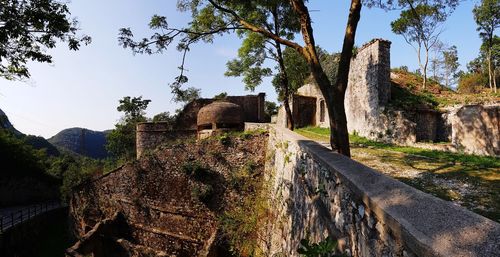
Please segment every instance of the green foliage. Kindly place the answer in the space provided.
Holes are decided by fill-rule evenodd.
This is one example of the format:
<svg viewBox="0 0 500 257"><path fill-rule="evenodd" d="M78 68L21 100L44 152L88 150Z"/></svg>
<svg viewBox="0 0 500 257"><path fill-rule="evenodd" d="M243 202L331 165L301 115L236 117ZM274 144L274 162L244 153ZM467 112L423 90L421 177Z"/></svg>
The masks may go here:
<svg viewBox="0 0 500 257"><path fill-rule="evenodd" d="M12 134L3 129L0 129L0 156L2 156L2 167L1 178L31 176L46 181L55 182L54 178L45 174L45 169L48 167L45 161L47 157L44 150L37 150Z"/></svg>
<svg viewBox="0 0 500 257"><path fill-rule="evenodd" d="M189 161L185 163L181 166L182 171L187 175L199 179L201 179L206 176L207 173L209 173L209 170L204 167L199 161Z"/></svg>
<svg viewBox="0 0 500 257"><path fill-rule="evenodd" d="M243 41L242 45L238 52L238 58L232 60L227 63L227 71L224 75L228 76L239 77L239 76L243 77L243 81L245 85L245 89L248 90L254 91L256 87L262 83L263 77L272 76L272 69L263 66L265 60L269 57L270 53L268 53L265 47L266 43L266 38L260 34L256 33L250 32Z"/></svg>
<svg viewBox="0 0 500 257"><path fill-rule="evenodd" d="M175 126L176 118L177 120L177 115L172 115L168 112L164 112L157 114L152 118L152 122L158 122L167 123L168 125L167 129L169 129L173 130Z"/></svg>
<svg viewBox="0 0 500 257"><path fill-rule="evenodd" d="M193 198L197 199L206 204L213 198L214 192L213 186L208 184L196 184L193 188L191 193Z"/></svg>
<svg viewBox="0 0 500 257"><path fill-rule="evenodd" d="M9 79L18 79L29 78L30 74L26 65L27 61L33 61L45 63L52 63L52 56L46 53L45 49L50 49L56 47L57 41L62 41L67 43L70 50L78 50L82 43L89 44L91 40L89 36L78 37L76 33L78 29L78 25L77 21L69 17L70 12L66 3L54 0L2 0L0 3L0 43L1 47L0 56L0 76Z"/></svg>
<svg viewBox="0 0 500 257"><path fill-rule="evenodd" d="M106 135L106 148L111 155L117 160L130 160L135 158L136 140L136 124L139 122L144 122L148 119L144 115L148 105L152 100L142 99L142 96L138 97L133 97L127 96L120 100L117 110L124 113L121 121L115 125L115 129Z"/></svg>
<svg viewBox="0 0 500 257"><path fill-rule="evenodd" d="M326 239L318 243L311 243L309 239L303 239L300 241L300 245L297 252L303 256L308 257L332 257L330 256L336 257L345 256L343 255L336 255L334 254L338 245L338 241L328 236Z"/></svg>
<svg viewBox="0 0 500 257"><path fill-rule="evenodd" d="M213 99L218 100L222 100L226 99L228 95L227 92L222 92L219 94L214 96Z"/></svg>
<svg viewBox="0 0 500 257"><path fill-rule="evenodd" d="M106 148L113 158L117 160L131 160L135 158L136 138L136 124L131 122L122 124L119 123L115 125L115 129L108 133L106 137Z"/></svg>
<svg viewBox="0 0 500 257"><path fill-rule="evenodd" d="M413 92L405 88L397 86L392 86L391 91L391 98L390 105L398 108L399 109L411 110L415 108L420 108L424 107L431 108L436 108L439 104L437 100L433 94L429 92ZM414 88L418 85L406 85L410 88Z"/></svg>
<svg viewBox="0 0 500 257"><path fill-rule="evenodd" d="M496 157L482 156L472 155L442 151L424 149L415 147L401 146L379 142L373 141L358 135L350 135L349 139L352 144L370 146L378 149L382 149L411 154L437 159L441 161L453 163L461 163L475 169L494 168L500 168L500 159ZM296 130L299 133L304 133L304 135L313 137L315 136L321 139L329 139L330 135L330 131L326 128L312 127L307 127Z"/></svg>
<svg viewBox="0 0 500 257"><path fill-rule="evenodd" d="M148 105L152 101L146 99L142 100L142 96L138 97L133 97L127 96L119 100L119 105L116 110L124 113L124 122L137 122L146 121L144 115Z"/></svg>
<svg viewBox="0 0 500 257"><path fill-rule="evenodd" d="M274 115L278 114L278 109L279 109L278 105L274 102L269 101L265 101L265 112L268 117L270 117Z"/></svg>
<svg viewBox="0 0 500 257"><path fill-rule="evenodd" d="M391 23L391 29L395 34L402 35L407 43L411 45L416 49L419 65L424 78L423 83L423 88L426 88L426 83L428 59L429 50L438 42L438 38L441 32L440 27L458 4L458 0L445 0L423 1L398 1L399 4L403 6L404 10L400 12L400 17ZM421 57L421 51L422 49L425 53L423 61Z"/></svg>
<svg viewBox="0 0 500 257"><path fill-rule="evenodd" d="M443 72L444 84L446 87L450 87L452 85L456 83L456 81L459 77L458 69L460 65L458 61L458 54L456 46L453 46L442 52L443 56L442 64L443 68Z"/></svg>
<svg viewBox="0 0 500 257"><path fill-rule="evenodd" d="M473 10L474 18L478 26L477 29L480 33L480 37L482 38L484 42L488 44L488 50L491 45L492 39L496 28L500 27L500 2L497 0L482 0L480 5L476 5Z"/></svg>
<svg viewBox="0 0 500 257"><path fill-rule="evenodd" d="M231 136L230 138L229 134L225 133L217 137L218 140L222 145L227 146L231 144Z"/></svg>
<svg viewBox="0 0 500 257"><path fill-rule="evenodd" d="M263 252L260 246L262 238L258 235L263 224L269 221L269 208L267 196L267 188L261 175L255 173L256 163L248 162L233 176L231 186L240 193L242 197L220 216L219 221L224 235L229 242L230 250L238 256L263 256Z"/></svg>

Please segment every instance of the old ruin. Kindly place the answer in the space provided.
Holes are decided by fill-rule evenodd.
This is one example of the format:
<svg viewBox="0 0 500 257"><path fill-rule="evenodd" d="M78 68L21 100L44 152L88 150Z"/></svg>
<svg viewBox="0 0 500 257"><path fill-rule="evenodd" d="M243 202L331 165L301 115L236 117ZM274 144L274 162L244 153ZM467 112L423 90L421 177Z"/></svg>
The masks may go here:
<svg viewBox="0 0 500 257"><path fill-rule="evenodd" d="M244 128L243 116L243 112L241 106L233 103L221 101L216 101L200 109L197 116L197 135L198 139L206 138L216 133L221 133L229 131L242 131Z"/></svg>
<svg viewBox="0 0 500 257"><path fill-rule="evenodd" d="M148 122L138 123L136 129L136 153L138 158L147 150L153 150L164 142L194 138L200 131L203 138L206 131L211 133L213 127L223 128L229 126L238 130L242 130L245 123L261 124L270 121L270 117L266 117L264 110L265 96L264 92L257 95L235 96L227 96L221 100L209 98L204 98L196 99L186 105L175 122L174 129L168 124L161 122ZM201 112L207 115L199 115L200 110L210 105L213 106ZM227 118L229 122L222 122ZM229 110L224 108L229 106ZM228 105L229 103L235 105Z"/></svg>
<svg viewBox="0 0 500 257"><path fill-rule="evenodd" d="M466 153L491 156L500 155L500 103L455 106L446 109L438 110L423 106L410 111L404 111L390 106L392 90L391 76L398 76L390 72L390 42L382 39L375 39L359 48L356 56L352 59L348 85L345 97L345 107L349 132L374 140L405 145L416 145L421 142L449 142L438 146L425 146L448 151L462 151ZM297 127L314 126L329 127L329 118L323 97L317 85L313 84L307 84L300 88L291 100L293 118ZM278 116L278 122L280 126L286 127L285 113L282 107Z"/></svg>

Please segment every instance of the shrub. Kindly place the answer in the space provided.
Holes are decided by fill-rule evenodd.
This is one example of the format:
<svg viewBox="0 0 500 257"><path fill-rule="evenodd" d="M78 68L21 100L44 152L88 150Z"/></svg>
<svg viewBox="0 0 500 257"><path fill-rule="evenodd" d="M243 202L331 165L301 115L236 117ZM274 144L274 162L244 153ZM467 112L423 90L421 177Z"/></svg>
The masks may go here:
<svg viewBox="0 0 500 257"><path fill-rule="evenodd" d="M484 86L487 82L482 74L478 73L470 73L472 74L467 74L462 76L459 81L458 90L461 93L479 93L484 87Z"/></svg>

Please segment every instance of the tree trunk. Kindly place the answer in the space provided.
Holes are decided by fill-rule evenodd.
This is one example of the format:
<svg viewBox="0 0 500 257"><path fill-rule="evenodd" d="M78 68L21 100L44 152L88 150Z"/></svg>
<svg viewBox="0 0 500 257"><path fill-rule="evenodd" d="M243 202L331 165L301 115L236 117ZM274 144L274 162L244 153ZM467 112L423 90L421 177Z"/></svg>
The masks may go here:
<svg viewBox="0 0 500 257"><path fill-rule="evenodd" d="M427 47L425 49L425 62L423 68L423 89L426 89L427 83L427 74L428 58L428 53L429 51Z"/></svg>
<svg viewBox="0 0 500 257"><path fill-rule="evenodd" d="M491 46L488 52L488 65L489 81L489 86L491 91L493 91L493 85L492 80L495 78L492 78L493 72L492 72L491 55Z"/></svg>
<svg viewBox="0 0 500 257"><path fill-rule="evenodd" d="M291 95L289 84L288 76L286 70L282 51L280 42L279 43L276 39L275 42L276 53L277 57L280 71L280 81L281 85L280 86L283 91L284 99L283 101L286 114L286 123L287 129L294 130L294 122L292 113L290 107L289 98ZM279 21L277 6L273 7L272 11L274 22L274 32L277 36L280 32Z"/></svg>
<svg viewBox="0 0 500 257"><path fill-rule="evenodd" d="M347 121L345 113L344 102L345 91L347 87L348 76L354 43L356 29L360 18L361 6L361 0L351 0L351 4L344 39L342 51L339 65L338 78L333 88L331 83L321 66L318 56L316 52L311 22L308 10L303 1L295 0L291 0L293 7L300 17L301 31L305 44L300 53L304 56L310 67L312 74L320 89L325 99L325 102L329 112L331 136L330 141L332 148L337 150L341 154L350 157L350 150L347 126Z"/></svg>
<svg viewBox="0 0 500 257"><path fill-rule="evenodd" d="M496 69L493 69L493 83L494 93L497 93L497 89L496 78Z"/></svg>
<svg viewBox="0 0 500 257"><path fill-rule="evenodd" d="M286 97L284 99L284 106L286 114L287 128L291 130L294 130L295 126L294 127L294 122L292 114L290 107L289 99L290 98Z"/></svg>
<svg viewBox="0 0 500 257"><path fill-rule="evenodd" d="M344 103L346 89L347 89L351 58L354 45L357 26L360 19L360 15L362 6L361 0L352 0L344 37L343 45L339 65L336 84L334 88L335 94L333 95L335 116L336 122L338 126L337 129L338 137L339 153L350 156L349 140L348 135L347 122Z"/></svg>

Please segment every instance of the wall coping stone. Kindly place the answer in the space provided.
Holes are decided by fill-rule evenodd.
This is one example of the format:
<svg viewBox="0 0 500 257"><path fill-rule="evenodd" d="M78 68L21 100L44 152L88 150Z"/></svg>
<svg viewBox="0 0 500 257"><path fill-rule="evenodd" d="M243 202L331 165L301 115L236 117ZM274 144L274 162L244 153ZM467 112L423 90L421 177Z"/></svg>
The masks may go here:
<svg viewBox="0 0 500 257"><path fill-rule="evenodd" d="M360 163L339 154L335 153L318 143L287 129L274 125L270 125L271 129L281 134L283 140L287 140L298 144L303 151L309 154L331 172L336 173L349 187L358 199L374 212L378 219L387 225L394 235L402 238L406 246L419 256L475 256L479 257L494 256L500 256L500 224L467 210L464 208L420 191L403 183L384 175Z"/></svg>

